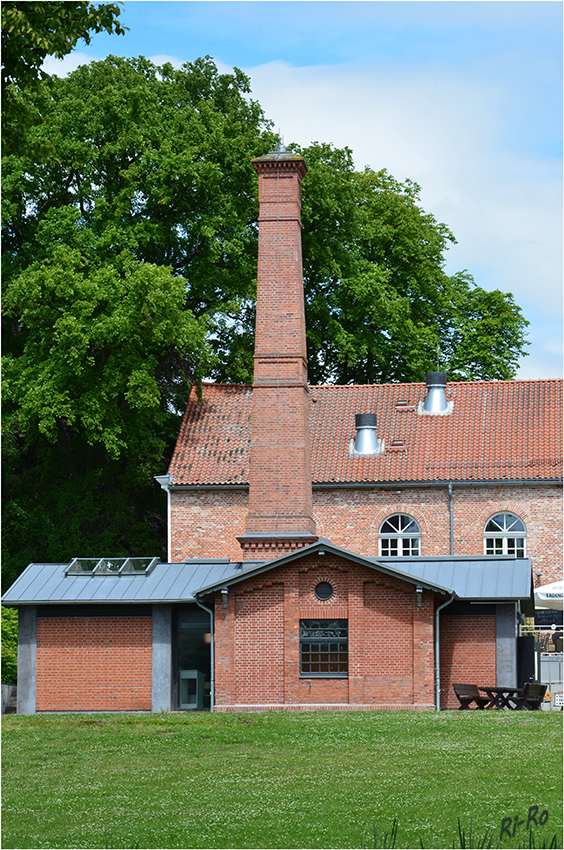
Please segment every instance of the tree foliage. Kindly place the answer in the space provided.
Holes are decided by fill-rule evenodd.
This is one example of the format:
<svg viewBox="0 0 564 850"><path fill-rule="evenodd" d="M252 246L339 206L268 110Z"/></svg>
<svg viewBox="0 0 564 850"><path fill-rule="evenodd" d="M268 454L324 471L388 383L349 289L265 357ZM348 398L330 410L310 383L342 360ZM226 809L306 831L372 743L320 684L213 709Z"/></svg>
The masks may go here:
<svg viewBox="0 0 564 850"><path fill-rule="evenodd" d="M27 96L43 120L30 129L30 148L4 157L3 296L5 488L12 494L4 519L5 568L14 577L27 560L60 560L81 553L161 554L166 534L162 518L163 497L151 476L165 470L189 389L213 370L214 355L209 342L217 313L237 314L239 304L252 296L256 266L256 197L252 158L267 151L274 142L259 106L248 98L248 82L243 74L220 75L210 59L199 60L177 72L169 65L158 69L146 60L111 59L80 68L66 80L52 78ZM42 143L57 154L36 162L31 151Z"/></svg>
<svg viewBox="0 0 564 850"><path fill-rule="evenodd" d="M124 34L125 29L119 21L120 4L95 4L81 0L74 2L30 2L3 2L1 7L2 39L1 45L2 71L1 81L4 149L22 149L26 135L26 125L35 117L21 93L37 86L39 82L48 76L40 69L48 55L60 59L69 54L82 38L88 45L91 40L91 33L105 30L109 33Z"/></svg>
<svg viewBox="0 0 564 850"><path fill-rule="evenodd" d="M14 684L17 682L17 650L18 628L18 611L14 608L2 608L1 619L1 683Z"/></svg>
<svg viewBox="0 0 564 850"><path fill-rule="evenodd" d="M419 207L420 186L410 181L399 183L385 170L354 170L351 150L334 150L328 145L316 144L302 151L310 170L304 182L303 236L305 289L309 348L310 378L313 382L332 381L336 383L414 381L424 380L424 372L437 369L437 348L441 366L451 379L489 379L514 377L519 357L523 354L526 321L510 295L499 292L487 293L476 285L467 272L448 277L444 270L446 250L456 241L449 229Z"/></svg>
<svg viewBox="0 0 564 850"><path fill-rule="evenodd" d="M3 164L4 405L5 453L4 473L11 498L5 509L4 532L8 569L14 576L28 560L65 560L77 555L155 554L164 539L163 497L150 477L165 470L189 388L206 376L227 381L252 381L258 207L252 158L272 150L277 142L241 71L221 75L208 57L175 69L169 63L159 68L147 60L110 58L78 69L65 79L50 78L20 95L39 120L29 127L27 147L6 152ZM511 378L524 348L525 321L510 294L480 290L467 272L446 276L444 255L454 235L419 206L419 187L408 180L401 184L385 171L355 170L351 151L317 143L301 150L309 169L303 184L303 250L310 382L418 381L439 362L452 378ZM52 153L37 160L33 152L39 148Z"/></svg>

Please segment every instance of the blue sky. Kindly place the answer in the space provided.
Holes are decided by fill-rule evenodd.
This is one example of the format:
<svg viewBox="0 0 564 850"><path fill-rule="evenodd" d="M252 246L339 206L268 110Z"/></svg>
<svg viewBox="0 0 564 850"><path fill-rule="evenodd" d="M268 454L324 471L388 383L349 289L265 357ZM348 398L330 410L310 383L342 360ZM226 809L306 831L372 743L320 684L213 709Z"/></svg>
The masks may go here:
<svg viewBox="0 0 564 850"><path fill-rule="evenodd" d="M409 178L422 185L421 206L451 228L458 242L447 254L447 273L468 269L481 287L512 292L529 322L529 356L523 359L518 378L548 378L562 375L562 3L557 0L344 0L273 0L227 0L125 0L120 20L131 29L122 37L97 34L62 62L47 62L46 70L62 74L82 63L110 55L142 56L179 65L203 55L211 55L223 72L237 66L249 74L253 96L284 135L286 144L322 141L352 148L357 167L387 168L399 181Z"/></svg>

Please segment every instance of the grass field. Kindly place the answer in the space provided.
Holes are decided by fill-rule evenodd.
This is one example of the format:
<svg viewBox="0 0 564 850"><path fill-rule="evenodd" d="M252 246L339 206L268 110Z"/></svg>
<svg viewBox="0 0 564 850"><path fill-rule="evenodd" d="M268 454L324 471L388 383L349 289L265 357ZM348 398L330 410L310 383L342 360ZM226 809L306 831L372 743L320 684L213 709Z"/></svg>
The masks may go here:
<svg viewBox="0 0 564 850"><path fill-rule="evenodd" d="M224 714L7 716L3 718L2 847L7 848L355 848L374 846L373 821L383 833L398 819L397 848L443 848L459 846L457 820L481 836L489 826L495 835L492 847L529 847L526 821L531 806L538 806L537 817L546 821L533 830L536 848L557 834L557 846L562 846L562 713L552 712L325 712Z"/></svg>

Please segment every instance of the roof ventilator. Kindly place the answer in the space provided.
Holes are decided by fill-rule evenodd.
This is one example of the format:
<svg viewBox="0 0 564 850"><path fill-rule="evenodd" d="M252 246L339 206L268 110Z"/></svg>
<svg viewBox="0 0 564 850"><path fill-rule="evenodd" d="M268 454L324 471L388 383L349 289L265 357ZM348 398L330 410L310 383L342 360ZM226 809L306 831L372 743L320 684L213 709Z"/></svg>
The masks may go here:
<svg viewBox="0 0 564 850"><path fill-rule="evenodd" d="M451 415L454 403L453 400L447 401L446 396L447 374L443 372L426 372L426 381L427 393L424 401L419 401L417 407L417 415Z"/></svg>
<svg viewBox="0 0 564 850"><path fill-rule="evenodd" d="M355 414L355 426L357 430L356 438L350 440L349 451L349 456L353 457L360 456L378 456L383 454L385 448L384 441L377 438L375 430L377 422L375 414L369 413Z"/></svg>

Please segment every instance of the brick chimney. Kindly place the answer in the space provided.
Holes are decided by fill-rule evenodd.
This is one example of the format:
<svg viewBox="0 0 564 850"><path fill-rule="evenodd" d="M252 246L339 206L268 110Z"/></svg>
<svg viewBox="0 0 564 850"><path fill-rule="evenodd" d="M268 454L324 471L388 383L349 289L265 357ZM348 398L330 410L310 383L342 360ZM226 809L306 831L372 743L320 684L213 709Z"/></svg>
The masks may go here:
<svg viewBox="0 0 564 850"><path fill-rule="evenodd" d="M301 239L301 182L307 171L303 157L279 150L252 161L259 178L259 228L257 294L249 500L245 534L239 537L244 560L259 560L272 558L317 541L312 511L307 366Z"/></svg>

